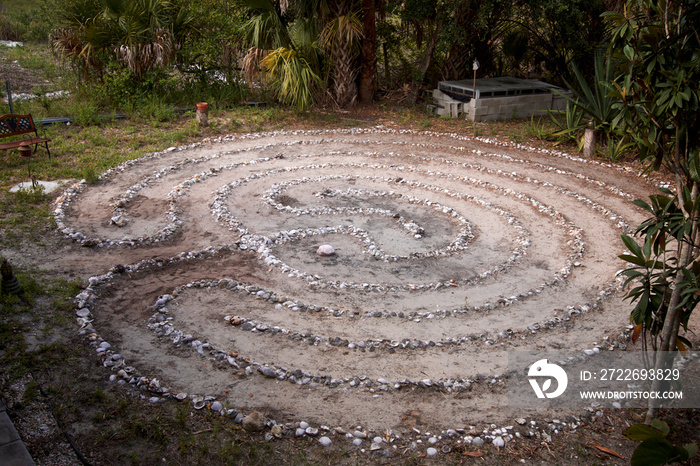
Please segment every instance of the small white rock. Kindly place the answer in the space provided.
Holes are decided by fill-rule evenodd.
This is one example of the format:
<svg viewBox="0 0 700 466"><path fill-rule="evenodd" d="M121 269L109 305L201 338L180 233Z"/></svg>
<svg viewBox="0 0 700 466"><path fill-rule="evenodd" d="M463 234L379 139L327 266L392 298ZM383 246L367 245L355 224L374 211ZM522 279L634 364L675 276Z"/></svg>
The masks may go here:
<svg viewBox="0 0 700 466"><path fill-rule="evenodd" d="M317 250L317 254L320 256L331 256L335 254L335 249L330 245L325 244L327 245L321 245Z"/></svg>

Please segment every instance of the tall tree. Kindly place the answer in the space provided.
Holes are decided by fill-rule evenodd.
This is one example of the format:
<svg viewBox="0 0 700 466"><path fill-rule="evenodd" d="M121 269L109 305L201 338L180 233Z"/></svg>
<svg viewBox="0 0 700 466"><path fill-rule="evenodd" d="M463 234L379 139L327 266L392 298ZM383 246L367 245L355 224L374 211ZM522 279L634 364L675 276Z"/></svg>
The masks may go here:
<svg viewBox="0 0 700 466"><path fill-rule="evenodd" d="M363 0L362 19L363 17L363 33L361 63L360 73L359 96L360 101L366 103L372 102L376 88L376 75L377 71L376 60L376 17L375 0Z"/></svg>
<svg viewBox="0 0 700 466"><path fill-rule="evenodd" d="M565 79L571 81L575 78L571 73L570 62L575 61L584 72L585 78L592 78L594 50L603 44L605 36L605 28L600 16L605 10L604 0L579 0L563 1L541 0L519 0L507 8L509 11L499 32L502 39L494 44L500 47L499 59L501 68L507 72L527 76L536 76L561 85Z"/></svg>
<svg viewBox="0 0 700 466"><path fill-rule="evenodd" d="M273 90L282 102L293 106L300 110L305 110L313 103L314 97L322 83L323 65L319 40L320 28L318 19L326 17L327 8L325 2L300 2L292 4L273 0L240 0L242 5L247 11L249 18L244 27L248 41L251 47L244 60L246 78L250 83L254 79L259 65L266 72Z"/></svg>
<svg viewBox="0 0 700 466"><path fill-rule="evenodd" d="M687 342L680 333L681 326L686 328L691 314L700 301L700 195L700 10L697 0L629 0L623 12L605 14L612 27L612 46L621 65L619 77L611 88L621 113L613 123L633 138L639 150L641 161L651 169L667 168L675 177L675 191L667 190L651 197L650 202L636 201L653 216L636 230L645 240L641 248L630 238L624 238L631 254L622 256L636 266L625 272L629 283L635 280L639 283L629 291L628 297L637 303L630 317L640 331L651 339L652 349L663 352L684 350ZM647 420L656 416L660 399L650 399ZM669 362L666 357L656 357L655 369L667 369ZM660 390L664 381L655 379L651 390Z"/></svg>
<svg viewBox="0 0 700 466"><path fill-rule="evenodd" d="M356 78L358 74L358 59L360 51L360 39L362 35L362 23L356 14L352 10L352 1L336 1L331 4L331 12L334 18L325 25L322 34L322 40L325 48L329 53L331 62L334 97L338 105L342 108L348 107L356 100L357 94Z"/></svg>
<svg viewBox="0 0 700 466"><path fill-rule="evenodd" d="M400 14L403 21L412 26L415 34L417 49L423 49L422 55L419 61L412 85L409 99L412 104L416 103L428 71L433 62L434 56L440 37L441 30L445 20L445 4L439 0L406 0L401 5ZM425 48L421 47L425 41Z"/></svg>

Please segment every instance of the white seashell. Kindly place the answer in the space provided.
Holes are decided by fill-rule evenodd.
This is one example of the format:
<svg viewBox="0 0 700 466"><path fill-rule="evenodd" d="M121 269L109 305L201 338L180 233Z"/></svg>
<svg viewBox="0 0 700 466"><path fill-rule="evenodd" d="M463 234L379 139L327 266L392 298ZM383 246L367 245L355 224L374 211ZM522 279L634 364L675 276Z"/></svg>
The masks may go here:
<svg viewBox="0 0 700 466"><path fill-rule="evenodd" d="M200 410L205 407L206 403L202 397L195 397L193 400L193 405L194 409Z"/></svg>
<svg viewBox="0 0 700 466"><path fill-rule="evenodd" d="M320 256L328 256L335 255L335 249L330 245L325 244L327 245L322 245L318 248L317 253Z"/></svg>

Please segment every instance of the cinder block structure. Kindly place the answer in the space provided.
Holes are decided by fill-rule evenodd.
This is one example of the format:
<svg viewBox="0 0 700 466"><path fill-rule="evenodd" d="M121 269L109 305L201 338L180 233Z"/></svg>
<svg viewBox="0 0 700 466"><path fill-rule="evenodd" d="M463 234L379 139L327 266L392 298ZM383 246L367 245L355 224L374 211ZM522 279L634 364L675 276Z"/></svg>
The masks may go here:
<svg viewBox="0 0 700 466"><path fill-rule="evenodd" d="M429 105L436 115L441 116L449 115L454 118L462 116L469 120L495 120L544 114L551 110L564 110L566 106L566 99L560 95L556 94L553 90L564 92L561 88L541 81L507 77L470 80L444 81L438 83L438 88L432 91L433 103Z"/></svg>

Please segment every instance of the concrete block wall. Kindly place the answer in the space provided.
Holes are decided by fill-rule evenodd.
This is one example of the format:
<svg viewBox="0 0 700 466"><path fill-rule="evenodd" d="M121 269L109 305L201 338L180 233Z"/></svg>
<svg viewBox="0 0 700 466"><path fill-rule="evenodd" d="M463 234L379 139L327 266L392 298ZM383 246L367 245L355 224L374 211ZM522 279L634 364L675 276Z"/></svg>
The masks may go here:
<svg viewBox="0 0 700 466"><path fill-rule="evenodd" d="M435 107L435 112L437 116L445 116L447 115L453 118L456 118L465 111L464 108L467 104L453 99L437 89L434 89L432 95Z"/></svg>
<svg viewBox="0 0 700 466"><path fill-rule="evenodd" d="M566 99L556 94L550 93L476 99L472 99L467 104L453 99L435 88L432 93L436 108L435 113L439 116L448 115L455 118L461 115L470 120L491 120L508 119L516 117L526 117L545 114L549 110L563 110L566 106Z"/></svg>

